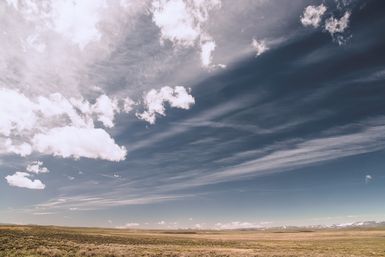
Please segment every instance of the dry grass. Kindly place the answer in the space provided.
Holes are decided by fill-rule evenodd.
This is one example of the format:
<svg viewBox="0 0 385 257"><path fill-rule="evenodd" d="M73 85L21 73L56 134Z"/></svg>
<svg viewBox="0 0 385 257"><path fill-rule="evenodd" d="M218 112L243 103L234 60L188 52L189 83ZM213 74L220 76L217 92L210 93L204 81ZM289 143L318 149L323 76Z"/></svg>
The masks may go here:
<svg viewBox="0 0 385 257"><path fill-rule="evenodd" d="M101 256L120 257L131 256L135 257L146 256L182 256L186 257L199 256L229 256L246 257L251 256L276 257L280 256L293 257L309 256L324 257L350 257L385 256L385 228L369 229L298 231L183 231L146 231L82 228L42 227L36 226L0 226L0 257L41 256Z"/></svg>

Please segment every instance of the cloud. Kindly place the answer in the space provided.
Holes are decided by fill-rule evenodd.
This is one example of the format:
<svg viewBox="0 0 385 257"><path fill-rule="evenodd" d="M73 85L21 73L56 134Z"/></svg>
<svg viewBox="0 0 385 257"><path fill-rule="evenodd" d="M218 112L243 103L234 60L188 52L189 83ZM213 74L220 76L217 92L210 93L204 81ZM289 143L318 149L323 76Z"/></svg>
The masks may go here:
<svg viewBox="0 0 385 257"><path fill-rule="evenodd" d="M251 44L253 48L254 48L256 52L256 56L259 56L260 55L269 49L266 45L265 41L259 41L255 39L253 39Z"/></svg>
<svg viewBox="0 0 385 257"><path fill-rule="evenodd" d="M108 133L104 130L99 128L80 128L69 126L61 127L54 128L45 133L40 133L34 136L32 140L34 149L40 153L51 154L55 156L60 156L64 158L71 157L77 158L81 157L92 158L98 158L113 161L120 161L125 159L126 151L125 147L118 146Z"/></svg>
<svg viewBox="0 0 385 257"><path fill-rule="evenodd" d="M68 157L70 156L121 160L126 149L116 146L112 138L102 129L94 129L93 116L99 120L107 127L112 127L115 114L120 111L118 107L118 100L109 98L105 94L98 97L93 105L81 98L72 98L69 100L59 93L50 94L49 97L39 96L34 99L30 99L23 94L15 90L2 88L0 91L0 135L5 136L2 152L13 153L23 156L29 155L36 150L43 153L55 154ZM85 143L90 144L92 139L101 140L101 143L106 143L107 149L103 150L101 146L92 153L91 149L86 150ZM65 138L67 142L59 138L54 139L55 135ZM50 144L55 140L59 145L54 146ZM73 149L71 154L71 147L77 147L77 149ZM111 150L110 154L104 153ZM88 131L89 135L84 132ZM81 156L85 154L88 156Z"/></svg>
<svg viewBox="0 0 385 257"><path fill-rule="evenodd" d="M4 89L6 88L0 88L0 135L9 136L12 131L19 133L25 130L29 130L33 129L37 119L35 111L35 105L25 96L14 90Z"/></svg>
<svg viewBox="0 0 385 257"><path fill-rule="evenodd" d="M141 113L136 113L137 117L150 123L151 124L155 123L157 114L165 116L165 103L168 103L171 107L183 109L189 109L195 102L194 98L189 94L185 88L177 85L174 89L167 86L162 88L158 91L154 89L149 91L144 97L144 105L146 106L146 110Z"/></svg>
<svg viewBox="0 0 385 257"><path fill-rule="evenodd" d="M5 177L5 178L10 186L25 188L32 189L36 189L41 190L45 188L45 185L39 180L32 180L29 178L31 175L25 172L17 172L13 175L9 175Z"/></svg>
<svg viewBox="0 0 385 257"><path fill-rule="evenodd" d="M293 142L281 143L274 147L270 146L265 149L266 153L257 158L248 161L244 161L237 165L232 166L205 176L198 178L196 182L198 185L222 182L242 177L242 175L262 175L304 167L316 164L322 162L369 152L376 151L385 147L385 137L382 132L385 127L384 125L380 125L366 128L359 132L347 134L333 135L326 137L307 140L293 144ZM195 182L190 180L189 182L192 186ZM277 150L271 150L277 147Z"/></svg>
<svg viewBox="0 0 385 257"><path fill-rule="evenodd" d="M118 226L115 228L122 229L131 228L140 226L140 223L136 223L132 222L130 223L126 223L126 224L122 226Z"/></svg>
<svg viewBox="0 0 385 257"><path fill-rule="evenodd" d="M304 11L303 15L300 20L303 25L306 26L311 26L315 28L318 28L321 22L322 17L326 11L327 9L325 5L323 4L322 4L318 6L313 6L311 5L306 7Z"/></svg>
<svg viewBox="0 0 385 257"><path fill-rule="evenodd" d="M43 162L39 161L34 161L27 165L26 170L29 172L37 174L42 173L47 173L50 171L45 167L43 166Z"/></svg>
<svg viewBox="0 0 385 257"><path fill-rule="evenodd" d="M154 0L152 3L152 20L160 28L160 36L161 42L170 41L175 47L193 47L197 45L200 47L202 66L209 67L212 60L212 53L215 48L215 42L204 28L204 24L208 21L210 11L221 7L221 0L193 0L189 1L179 0ZM206 39L210 37L210 41Z"/></svg>
<svg viewBox="0 0 385 257"><path fill-rule="evenodd" d="M187 46L192 46L195 42L195 40L200 36L201 30L200 26L195 24L195 18L193 14L190 10L186 3L182 0L160 0L158 1L153 1L152 6L153 22L160 28L161 36L161 40L167 40L171 41L174 45Z"/></svg>
<svg viewBox="0 0 385 257"><path fill-rule="evenodd" d="M12 153L24 156L30 155L33 151L65 157L76 157L99 158L107 160L123 160L125 155L125 148L116 145L111 136L102 128L95 128L95 121L100 121L104 127L111 128L115 126L114 120L116 115L121 112L128 113L134 109L138 104L128 97L119 98L115 97L110 97L104 94L97 97L93 105L81 97L72 97L68 99L59 93L54 93L47 96L28 97L16 90L0 88L0 136L4 136L0 149L0 153ZM158 91L154 89L148 92L144 97L145 112L136 114L140 118L154 125L157 114L165 117L165 103L169 104L172 108L189 109L195 101L191 94L183 87L178 86L174 88L164 87ZM100 144L93 150L85 145L94 145L98 143L91 143L93 139L101 140ZM106 150L101 146L102 142L106 144ZM55 136L66 138L67 142Z"/></svg>
<svg viewBox="0 0 385 257"><path fill-rule="evenodd" d="M83 105L81 109L79 106L80 101L84 105L89 104L82 99L75 99L73 98L69 100L59 93L53 93L47 97L41 96L37 97L35 105L35 113L42 115L44 118L54 120L56 119L56 122L65 123L69 123L75 126L86 127L93 126L93 121L89 114L90 113L81 113L81 111L86 111ZM78 106L79 110L76 109Z"/></svg>
<svg viewBox="0 0 385 257"><path fill-rule="evenodd" d="M373 178L372 177L371 175L367 174L365 177L365 183L367 184L371 182Z"/></svg>
<svg viewBox="0 0 385 257"><path fill-rule="evenodd" d="M133 110L133 106L137 104L137 103L134 102L131 98L127 97L123 99L124 103L123 101L123 111L126 113L128 113L132 111Z"/></svg>
<svg viewBox="0 0 385 257"><path fill-rule="evenodd" d="M79 1L65 0L60 1L46 1L42 2L34 1L24 1L20 2L16 1L7 1L9 5L19 12L28 22L35 22L39 21L39 30L52 30L82 48L83 48L88 44L101 38L101 34L97 27L97 26L101 19L101 9L107 7L105 0L100 1L86 0ZM36 35L31 38L32 43L36 39Z"/></svg>
<svg viewBox="0 0 385 257"><path fill-rule="evenodd" d="M1 149L0 153L13 153L21 156L24 157L31 154L32 152L32 146L28 143L23 142L23 143L16 145L14 145L11 139L7 138L4 143L3 145L3 149Z"/></svg>
<svg viewBox="0 0 385 257"><path fill-rule="evenodd" d="M30 133L43 127L50 126L52 122L59 123L71 124L75 126L93 126L92 118L90 117L88 113L81 113L75 109L78 107L59 93L50 94L48 97L40 96L34 99L28 98L23 94L16 90L4 88L0 88L0 134L5 136L16 135L24 135ZM79 99L71 99L75 104L82 101Z"/></svg>
<svg viewBox="0 0 385 257"><path fill-rule="evenodd" d="M52 215L57 213L51 212L35 212L31 214L36 215Z"/></svg>
<svg viewBox="0 0 385 257"><path fill-rule="evenodd" d="M172 201L182 199L186 199L186 197L190 197L193 195L163 195L159 194L153 195L144 195L136 197L129 198L126 193L122 193L121 191L114 191L110 186L108 189L108 193L99 193L92 196L89 195L73 194L70 196L63 196L49 200L47 202L35 205L36 209L47 210L56 209L60 210L72 208L75 208L79 210L96 210L119 206L140 205L158 203L166 201ZM82 185L83 187L86 185Z"/></svg>
<svg viewBox="0 0 385 257"><path fill-rule="evenodd" d="M1 42L0 52L1 58L0 64L1 84L14 88L22 89L31 94L59 92L66 96L73 95L79 96L82 92L91 92L91 87L86 88L84 85L93 83L92 70L89 64L106 57L111 50L120 42L119 37L122 25L122 20L113 14L115 10L113 1L99 1L87 0L81 1L65 0L61 1L51 0L21 0L19 1L1 1L2 19L8 25L0 36Z"/></svg>
<svg viewBox="0 0 385 257"><path fill-rule="evenodd" d="M343 34L348 27L349 25L349 21L351 14L348 10L340 19L335 19L337 18L332 17L326 20L325 25L325 30L329 32L331 35L334 41L335 41L340 45L344 44L347 38Z"/></svg>
<svg viewBox="0 0 385 257"><path fill-rule="evenodd" d="M215 226L216 229L222 229L226 230L231 229L242 229L255 228L259 228L264 227L259 224L251 223L252 222L248 222L232 221L234 222L224 223L216 223Z"/></svg>
<svg viewBox="0 0 385 257"><path fill-rule="evenodd" d="M203 66L206 67L210 67L210 66L212 62L212 54L216 47L215 41L210 40L208 41L203 42L205 43L201 43L201 61Z"/></svg>
<svg viewBox="0 0 385 257"><path fill-rule="evenodd" d="M62 1L52 1L52 8L49 14L52 21L52 29L70 40L81 48L83 48L88 44L94 41L98 41L101 37L101 34L97 27L98 24L101 19L101 9L106 7L106 1L104 0L99 1L89 0L76 1L68 0Z"/></svg>
<svg viewBox="0 0 385 257"><path fill-rule="evenodd" d="M329 32L333 38L339 45L343 44L346 40L342 34L349 26L349 20L351 15L351 11L346 11L344 15L339 19L332 17L328 18L325 22L324 27L325 31ZM319 28L323 16L327 10L327 7L323 4L317 6L307 6L304 11L303 16L301 16L301 23L305 26L310 26L315 28Z"/></svg>
<svg viewBox="0 0 385 257"><path fill-rule="evenodd" d="M34 161L29 164L28 164L26 168L26 172L16 172L14 175L5 177L9 185L13 186L26 188L33 189L44 189L45 185L39 180L31 180L29 177L32 175L28 173L32 173L37 174L43 173L47 173L50 171L45 167L43 166L43 162L39 161Z"/></svg>
<svg viewBox="0 0 385 257"><path fill-rule="evenodd" d="M104 126L110 128L114 126L114 121L115 113L119 112L120 110L118 104L118 100L116 99L112 99L105 95L102 95L96 99L96 103L92 106L92 112L96 114L97 115L97 119L102 122Z"/></svg>
<svg viewBox="0 0 385 257"><path fill-rule="evenodd" d="M160 221L159 220L158 225L165 225L167 223L164 221Z"/></svg>
<svg viewBox="0 0 385 257"><path fill-rule="evenodd" d="M326 20L325 24L325 28L329 33L333 35L336 33L341 33L345 31L348 27L351 14L348 10L340 19L335 19L337 18L332 17Z"/></svg>

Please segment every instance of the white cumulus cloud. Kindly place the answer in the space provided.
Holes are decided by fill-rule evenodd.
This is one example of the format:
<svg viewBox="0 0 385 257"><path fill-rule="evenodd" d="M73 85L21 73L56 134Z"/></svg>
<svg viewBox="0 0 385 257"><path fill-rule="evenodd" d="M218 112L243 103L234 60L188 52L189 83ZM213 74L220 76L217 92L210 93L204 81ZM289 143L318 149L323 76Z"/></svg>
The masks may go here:
<svg viewBox="0 0 385 257"><path fill-rule="evenodd" d="M19 144L14 144L11 139L7 138L4 143L3 146L3 147L0 151L2 153L13 153L24 157L31 154L32 152L32 146L28 143L24 142Z"/></svg>
<svg viewBox="0 0 385 257"><path fill-rule="evenodd" d="M311 26L315 28L319 27L322 17L326 11L327 9L325 5L324 4L320 4L322 5L316 6L311 5L306 7L304 11L303 16L301 16L301 23L305 26Z"/></svg>
<svg viewBox="0 0 385 257"><path fill-rule="evenodd" d="M161 40L167 40L171 41L174 45L188 46L192 46L201 33L201 28L196 24L194 17L186 3L182 0L160 0L158 1L153 1L152 5L153 9L153 22L160 28L161 32Z"/></svg>
<svg viewBox="0 0 385 257"><path fill-rule="evenodd" d="M144 97L144 102L146 109L144 112L136 114L138 118L142 119L150 123L150 124L154 124L156 120L156 114L160 115L165 116L165 104L168 103L171 107L185 109L189 109L191 105L195 104L195 100L184 87L178 86L174 88L169 87L165 86L158 91L154 89L149 91Z"/></svg>
<svg viewBox="0 0 385 257"><path fill-rule="evenodd" d="M343 16L339 19L332 17L326 20L325 24L325 28L328 32L332 34L332 35L336 33L341 33L345 31L348 27L349 25L349 21L351 14L348 10Z"/></svg>
<svg viewBox="0 0 385 257"><path fill-rule="evenodd" d="M98 29L98 24L102 18L101 15L102 10L108 6L105 0L93 1L95 0L84 0L80 1L66 0L56 1L52 0L42 1L23 0L21 1L7 1L7 3L19 12L27 21L32 22L38 21L40 25L38 30L52 30L69 40L76 44L81 48L83 48L91 42L99 40L102 35ZM36 36L34 36L29 40L33 43L36 39Z"/></svg>
<svg viewBox="0 0 385 257"><path fill-rule="evenodd" d="M209 67L212 57L212 53L215 48L215 41L211 39L208 41L204 39L211 38L204 26L208 20L210 11L221 7L221 0L154 0L152 3L152 20L160 28L160 38L162 43L167 40L177 47L193 47L197 45L200 49L202 66Z"/></svg>
<svg viewBox="0 0 385 257"><path fill-rule="evenodd" d="M36 189L40 190L45 188L45 185L39 180L33 180L29 178L31 175L25 172L16 172L15 174L6 176L5 178L9 185L12 186L31 189Z"/></svg>
<svg viewBox="0 0 385 257"><path fill-rule="evenodd" d="M69 126L61 127L54 128L45 133L40 133L34 136L32 140L34 149L40 153L49 154L65 158L72 157L77 158L82 157L115 161L120 161L125 159L126 153L125 147L117 145L114 140L105 130L98 128L80 128Z"/></svg>
<svg viewBox="0 0 385 257"><path fill-rule="evenodd" d="M101 95L101 96L97 98L96 102L92 107L93 112L96 113L98 120L103 123L106 127L110 128L114 126L114 121L115 113L119 112L120 110L118 104L118 100L116 99L112 99L105 95Z"/></svg>
<svg viewBox="0 0 385 257"><path fill-rule="evenodd" d="M123 104L123 111L126 113L128 113L132 111L135 104L136 106L136 104L131 98L127 97L125 99L124 97Z"/></svg>
<svg viewBox="0 0 385 257"><path fill-rule="evenodd" d="M29 130L33 128L37 119L36 115L34 111L35 107L34 103L29 100L26 96L18 92L18 91L1 88L0 91L0 134L5 136L9 136L12 131L19 133L25 130Z"/></svg>
<svg viewBox="0 0 385 257"><path fill-rule="evenodd" d="M43 162L39 161L34 161L27 165L26 170L29 172L37 174L42 173L47 173L49 172L48 168L47 168L43 166Z"/></svg>
<svg viewBox="0 0 385 257"><path fill-rule="evenodd" d="M347 28L348 28L351 14L348 10L343 16L339 19L332 17L326 20L325 25L325 30L329 32L331 35L334 41L338 43L340 45L344 44L349 37L347 37L343 34Z"/></svg>
<svg viewBox="0 0 385 257"><path fill-rule="evenodd" d="M26 156L35 151L45 154L52 154L57 156L78 158L83 157L117 161L124 160L126 152L125 148L117 145L113 139L104 128L95 128L95 120L100 121L105 128L111 128L115 126L114 120L116 115L121 112L128 113L139 104L128 97L119 98L115 97L110 97L104 94L96 98L93 104L81 97L72 97L68 99L58 92L44 96L28 97L19 91L0 87L0 154L9 153ZM183 87L179 86L172 88L167 86L158 90L152 89L143 98L144 112L135 114L140 118L154 125L157 115L165 116L166 103L171 107L183 109L189 109L195 101L191 94Z"/></svg>

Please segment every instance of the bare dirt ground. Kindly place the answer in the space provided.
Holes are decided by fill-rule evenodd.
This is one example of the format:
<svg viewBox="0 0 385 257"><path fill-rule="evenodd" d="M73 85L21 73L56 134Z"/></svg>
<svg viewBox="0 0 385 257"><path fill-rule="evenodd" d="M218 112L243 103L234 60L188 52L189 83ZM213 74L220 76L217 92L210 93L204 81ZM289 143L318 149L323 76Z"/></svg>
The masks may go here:
<svg viewBox="0 0 385 257"><path fill-rule="evenodd" d="M39 256L122 256L131 256L135 257L146 256L182 256L186 257L195 256L228 256L247 257L251 256L276 257L280 256L291 257L350 257L385 256L385 228L358 229L310 230L278 230L256 231L199 231L188 230L184 231L136 230L126 230L91 228L41 227L43 226L0 226L0 257Z"/></svg>

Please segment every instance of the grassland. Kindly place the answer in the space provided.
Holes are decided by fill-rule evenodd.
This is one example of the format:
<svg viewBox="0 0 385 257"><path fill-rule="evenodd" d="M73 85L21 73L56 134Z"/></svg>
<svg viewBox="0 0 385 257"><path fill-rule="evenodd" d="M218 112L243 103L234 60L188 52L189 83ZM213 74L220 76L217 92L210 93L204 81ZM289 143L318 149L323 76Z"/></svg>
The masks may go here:
<svg viewBox="0 0 385 257"><path fill-rule="evenodd" d="M131 256L139 257L144 256L233 256L240 257L253 256L274 257L283 256L300 257L304 256L329 257L348 257L385 256L385 228L324 230L306 231L297 230L241 231L170 231L124 230L89 228L75 228L28 226L0 226L0 257L41 256Z"/></svg>

